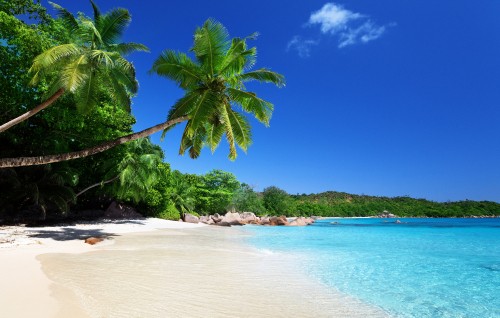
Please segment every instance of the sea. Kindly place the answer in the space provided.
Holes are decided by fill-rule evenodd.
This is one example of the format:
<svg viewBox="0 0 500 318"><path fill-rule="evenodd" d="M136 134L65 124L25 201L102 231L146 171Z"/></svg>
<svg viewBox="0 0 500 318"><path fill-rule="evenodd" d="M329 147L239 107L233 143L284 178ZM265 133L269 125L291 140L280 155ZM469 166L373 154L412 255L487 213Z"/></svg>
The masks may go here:
<svg viewBox="0 0 500 318"><path fill-rule="evenodd" d="M249 233L245 242L263 251L274 254L295 255L301 271L313 279L330 288L382 309L392 317L500 317L500 218L488 219L449 218L445 219L421 218L381 219L377 218L337 218L319 220L307 227L269 227L247 226L243 229Z"/></svg>

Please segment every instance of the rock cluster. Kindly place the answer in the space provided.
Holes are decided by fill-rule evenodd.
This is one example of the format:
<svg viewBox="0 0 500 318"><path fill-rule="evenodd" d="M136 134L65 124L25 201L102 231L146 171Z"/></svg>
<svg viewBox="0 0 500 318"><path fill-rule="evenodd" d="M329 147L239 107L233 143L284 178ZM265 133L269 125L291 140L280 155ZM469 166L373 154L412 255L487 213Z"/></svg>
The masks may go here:
<svg viewBox="0 0 500 318"><path fill-rule="evenodd" d="M259 217L251 212L228 212L224 215L216 214L198 217L192 214L186 213L184 218L184 222L195 223L204 223L209 225L228 226L236 226L248 224L276 226L305 226L314 223L314 219L310 217L299 217L292 219L288 219L284 216L270 216Z"/></svg>
<svg viewBox="0 0 500 318"><path fill-rule="evenodd" d="M397 218L398 216L388 212L389 211L384 210L382 213L375 216L377 218Z"/></svg>

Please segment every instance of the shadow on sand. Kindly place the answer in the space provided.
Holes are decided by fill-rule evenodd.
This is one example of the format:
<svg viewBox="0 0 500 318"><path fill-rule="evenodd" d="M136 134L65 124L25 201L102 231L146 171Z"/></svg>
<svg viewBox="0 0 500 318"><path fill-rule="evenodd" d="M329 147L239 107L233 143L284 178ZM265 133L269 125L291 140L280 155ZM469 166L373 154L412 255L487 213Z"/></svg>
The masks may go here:
<svg viewBox="0 0 500 318"><path fill-rule="evenodd" d="M90 237L107 237L107 238L119 236L119 235L103 231L102 229L89 228L89 229L76 228L74 224L62 224L56 229L49 229L41 227L40 229L32 228L32 230L26 233L28 237L37 238L49 238L57 241L80 240L84 240ZM82 223L87 225L98 224L132 224L143 225L145 224L143 220L128 220L103 220L96 222Z"/></svg>

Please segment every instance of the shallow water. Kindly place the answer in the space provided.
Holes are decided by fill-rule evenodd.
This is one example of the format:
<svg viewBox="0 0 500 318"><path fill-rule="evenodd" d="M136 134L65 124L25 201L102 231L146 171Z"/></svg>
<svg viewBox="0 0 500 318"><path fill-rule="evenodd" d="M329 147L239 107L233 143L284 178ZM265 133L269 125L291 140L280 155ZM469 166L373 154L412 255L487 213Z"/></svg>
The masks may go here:
<svg viewBox="0 0 500 318"><path fill-rule="evenodd" d="M68 301L66 297L71 292L71 298L91 317L368 317L382 317L388 315L376 307L366 305L353 298L341 294L311 279L296 265L301 263L293 253L270 252L253 248L243 244L250 234L238 228L207 227L187 230L165 230L148 233L117 236L113 245L97 247L95 252L79 254L47 254L39 256L44 271L55 284L55 296L62 302Z"/></svg>
<svg viewBox="0 0 500 318"><path fill-rule="evenodd" d="M500 317L500 219L400 219L400 224L393 219L327 219L308 227L245 227L246 231L253 234L247 238L248 243L265 250L284 253L292 251L297 255L303 271L330 287L382 308L393 316L402 317Z"/></svg>

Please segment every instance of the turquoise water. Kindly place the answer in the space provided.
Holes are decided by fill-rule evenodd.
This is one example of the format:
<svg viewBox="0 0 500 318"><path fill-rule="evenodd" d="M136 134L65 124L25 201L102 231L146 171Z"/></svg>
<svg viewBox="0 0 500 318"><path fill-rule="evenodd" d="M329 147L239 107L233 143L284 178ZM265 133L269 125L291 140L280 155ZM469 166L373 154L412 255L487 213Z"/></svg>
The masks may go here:
<svg viewBox="0 0 500 318"><path fill-rule="evenodd" d="M246 227L252 234L249 239L249 243L259 248L277 252L293 253L299 256L300 265L305 272L331 287L381 308L396 317L500 317L500 219L401 219L400 225L393 219L330 219L317 221L314 225L306 227Z"/></svg>

